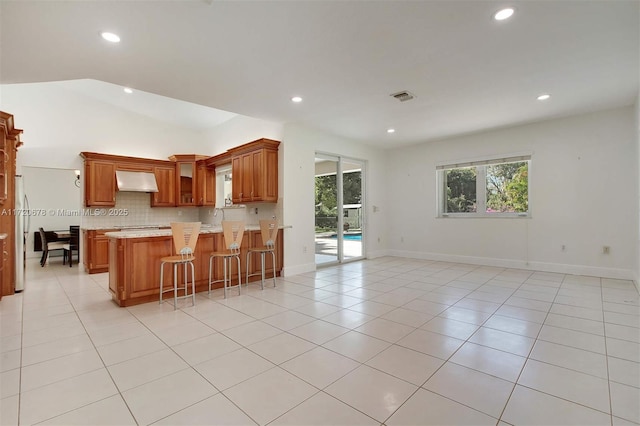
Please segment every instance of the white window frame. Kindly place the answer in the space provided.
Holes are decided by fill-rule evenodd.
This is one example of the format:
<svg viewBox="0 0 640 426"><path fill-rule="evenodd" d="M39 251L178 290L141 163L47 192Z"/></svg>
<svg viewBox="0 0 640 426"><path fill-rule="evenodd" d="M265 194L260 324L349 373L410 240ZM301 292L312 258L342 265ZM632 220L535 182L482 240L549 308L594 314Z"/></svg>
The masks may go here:
<svg viewBox="0 0 640 426"><path fill-rule="evenodd" d="M493 157L485 159L468 161L460 161L453 163L448 163L436 166L436 180L437 188L436 192L437 200L436 204L437 208L437 217L442 218L531 218L531 179L532 159L530 154L524 154L522 155L513 155L509 156ZM528 196L528 212L486 212L486 167L492 165L528 161ZM476 167L476 212L445 212L446 199L446 182L444 177L446 170Z"/></svg>

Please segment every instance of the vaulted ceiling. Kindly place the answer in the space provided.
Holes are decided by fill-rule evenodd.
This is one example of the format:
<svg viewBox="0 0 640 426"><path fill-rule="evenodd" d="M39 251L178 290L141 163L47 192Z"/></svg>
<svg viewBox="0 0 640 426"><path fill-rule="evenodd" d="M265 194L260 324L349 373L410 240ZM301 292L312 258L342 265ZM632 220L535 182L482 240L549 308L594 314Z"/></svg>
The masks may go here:
<svg viewBox="0 0 640 426"><path fill-rule="evenodd" d="M61 1L1 0L0 5L0 84L86 79L93 79L244 115L285 123L297 122L335 134L387 148L500 127L632 104L638 95L640 1L481 1L450 0L434 1L219 1L194 0L172 1ZM508 4L516 9L513 18L499 22L492 19L493 13ZM103 30L118 33L122 42L111 45L99 36ZM401 103L389 94L408 89L416 99ZM552 94L546 102L535 100L542 93ZM303 102L291 103L291 96L302 96Z"/></svg>

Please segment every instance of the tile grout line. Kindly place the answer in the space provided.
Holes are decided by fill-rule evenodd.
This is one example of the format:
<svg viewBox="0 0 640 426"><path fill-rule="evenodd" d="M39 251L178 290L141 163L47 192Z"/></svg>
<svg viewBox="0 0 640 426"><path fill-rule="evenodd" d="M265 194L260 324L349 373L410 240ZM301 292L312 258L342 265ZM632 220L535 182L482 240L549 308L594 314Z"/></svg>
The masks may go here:
<svg viewBox="0 0 640 426"><path fill-rule="evenodd" d="M430 390L423 388L423 386L445 366L450 360L460 349L463 346L468 342L471 337L481 329L483 324L487 322L493 315L493 313L490 317L485 320L478 326L477 330L473 333L447 358L443 364L439 367L419 386L414 393L413 393L388 417L387 417L383 423L385 423L407 403L421 388L429 392L435 393L435 394L450 400L456 403L460 404L473 410L493 418L496 418L486 413L475 408L469 406L459 401L454 400L446 396ZM479 289L492 279L496 277L494 276L478 287ZM515 289L509 294L513 295L517 290L517 289L521 287L524 282ZM468 292L463 298L458 300L458 302L466 297L470 294L475 290ZM500 417L496 419L498 424L500 421ZM442 312L445 312L450 308L448 308ZM433 318L440 317L438 315ZM454 279L448 282L455 281ZM500 305L503 306L504 302ZM446 337L451 337L450 335ZM461 338L457 340L462 340ZM487 374L486 372L482 374ZM473 369L471 370L478 371ZM450 307L455 305L451 305ZM447 284L443 285L446 286ZM514 387L515 389L515 382ZM505 405L506 408L506 402Z"/></svg>
<svg viewBox="0 0 640 426"><path fill-rule="evenodd" d="M613 426L614 422L613 406L611 392L611 383L609 369L609 361L607 339L607 330L605 313L604 304L604 292L602 284L602 278L600 278L600 292L602 311L603 330L604 336L605 359L607 376L607 381L608 397L610 413L610 421L612 426Z"/></svg>

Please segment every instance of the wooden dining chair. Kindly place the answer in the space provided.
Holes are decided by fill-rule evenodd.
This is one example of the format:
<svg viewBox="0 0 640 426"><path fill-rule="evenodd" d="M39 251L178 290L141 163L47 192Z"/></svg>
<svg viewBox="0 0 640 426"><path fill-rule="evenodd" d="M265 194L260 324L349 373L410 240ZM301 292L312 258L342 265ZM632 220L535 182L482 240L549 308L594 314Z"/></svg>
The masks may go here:
<svg viewBox="0 0 640 426"><path fill-rule="evenodd" d="M73 252L77 252L78 264L80 256L79 249L79 235L80 233L79 226L70 226L70 238L68 242L63 245L64 252L63 261L63 265L68 258L69 262L69 267L72 267Z"/></svg>
<svg viewBox="0 0 640 426"><path fill-rule="evenodd" d="M45 265L50 251L59 250L64 250L64 242L48 242L47 239L45 230L41 226L39 229L42 244L42 248L43 252L40 263L43 268Z"/></svg>

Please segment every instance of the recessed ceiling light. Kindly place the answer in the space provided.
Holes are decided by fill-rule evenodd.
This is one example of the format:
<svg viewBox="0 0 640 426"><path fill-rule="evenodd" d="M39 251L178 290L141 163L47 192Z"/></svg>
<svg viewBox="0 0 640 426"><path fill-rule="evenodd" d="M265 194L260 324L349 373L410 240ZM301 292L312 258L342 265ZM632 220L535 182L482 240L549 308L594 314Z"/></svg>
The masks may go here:
<svg viewBox="0 0 640 426"><path fill-rule="evenodd" d="M551 97L550 94L542 94L537 97L537 100L542 101L547 100Z"/></svg>
<svg viewBox="0 0 640 426"><path fill-rule="evenodd" d="M389 128L388 130L387 128L387 133L392 134L390 133L395 133L395 129L391 128Z"/></svg>
<svg viewBox="0 0 640 426"><path fill-rule="evenodd" d="M291 98L291 101L295 103L299 103L302 102L302 98L298 96L295 96Z"/></svg>
<svg viewBox="0 0 640 426"><path fill-rule="evenodd" d="M514 13L514 9L512 8L505 8L496 12L493 16L495 20L500 21L505 20L511 17Z"/></svg>
<svg viewBox="0 0 640 426"><path fill-rule="evenodd" d="M102 32L101 34L102 38L110 42L116 43L120 42L120 37L117 35L113 33L109 32Z"/></svg>
<svg viewBox="0 0 640 426"><path fill-rule="evenodd" d="M132 94L133 92L134 91L130 88L126 87L124 88L124 92L128 94Z"/></svg>

